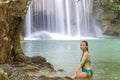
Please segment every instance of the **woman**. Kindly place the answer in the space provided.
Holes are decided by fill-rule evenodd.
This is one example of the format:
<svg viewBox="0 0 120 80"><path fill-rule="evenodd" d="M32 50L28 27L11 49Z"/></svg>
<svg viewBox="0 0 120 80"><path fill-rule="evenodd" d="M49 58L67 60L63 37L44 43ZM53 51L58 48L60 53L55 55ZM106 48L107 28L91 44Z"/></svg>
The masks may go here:
<svg viewBox="0 0 120 80"><path fill-rule="evenodd" d="M79 78L91 78L93 74L93 72L90 65L91 61L90 60L90 55L88 51L88 42L86 41L82 41L82 42L80 46L80 47L83 52L82 56L80 60L80 64L79 65L75 71L74 76L73 74L72 79ZM81 68L82 68L82 72L80 74L78 73Z"/></svg>

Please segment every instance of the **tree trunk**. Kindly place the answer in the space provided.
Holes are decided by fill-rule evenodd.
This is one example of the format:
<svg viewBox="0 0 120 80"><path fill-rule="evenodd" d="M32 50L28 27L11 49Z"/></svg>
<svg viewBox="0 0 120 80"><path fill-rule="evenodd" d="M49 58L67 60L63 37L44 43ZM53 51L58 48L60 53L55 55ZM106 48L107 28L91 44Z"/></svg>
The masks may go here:
<svg viewBox="0 0 120 80"><path fill-rule="evenodd" d="M24 54L21 47L20 40L20 35L22 32L23 25L26 12L27 12L28 6L30 2L30 0L12 0L6 1L8 0L3 0L1 1L0 2L0 63L12 63L16 58L18 59L19 57L21 61L24 61Z"/></svg>

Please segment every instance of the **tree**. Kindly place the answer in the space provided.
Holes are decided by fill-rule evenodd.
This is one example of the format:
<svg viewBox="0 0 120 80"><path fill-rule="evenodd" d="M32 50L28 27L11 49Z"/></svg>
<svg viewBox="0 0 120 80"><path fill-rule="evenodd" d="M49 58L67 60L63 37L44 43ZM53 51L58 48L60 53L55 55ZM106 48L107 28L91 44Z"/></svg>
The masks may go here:
<svg viewBox="0 0 120 80"><path fill-rule="evenodd" d="M24 58L24 54L21 47L20 40L20 35L22 32L23 25L26 12L27 12L28 6L30 4L30 0L1 0L0 3L0 63L12 63L14 60L18 59L22 61L26 60Z"/></svg>

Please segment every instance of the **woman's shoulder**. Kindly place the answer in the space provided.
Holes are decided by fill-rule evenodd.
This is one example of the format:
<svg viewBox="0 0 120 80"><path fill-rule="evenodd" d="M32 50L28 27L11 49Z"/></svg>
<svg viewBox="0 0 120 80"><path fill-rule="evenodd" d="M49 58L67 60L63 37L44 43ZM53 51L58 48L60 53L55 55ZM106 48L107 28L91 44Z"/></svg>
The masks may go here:
<svg viewBox="0 0 120 80"><path fill-rule="evenodd" d="M90 57L89 51L88 53L87 51L83 54L87 57Z"/></svg>
<svg viewBox="0 0 120 80"><path fill-rule="evenodd" d="M89 52L87 51L83 54L88 55L89 55Z"/></svg>

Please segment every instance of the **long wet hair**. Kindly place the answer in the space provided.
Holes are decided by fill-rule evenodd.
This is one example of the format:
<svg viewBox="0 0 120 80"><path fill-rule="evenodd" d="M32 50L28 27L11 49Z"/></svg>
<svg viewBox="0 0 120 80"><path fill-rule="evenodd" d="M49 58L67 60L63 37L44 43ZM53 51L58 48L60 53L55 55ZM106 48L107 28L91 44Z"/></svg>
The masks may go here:
<svg viewBox="0 0 120 80"><path fill-rule="evenodd" d="M86 44L87 48L86 50L89 52L88 46L88 42L84 40L85 41L81 41ZM83 53L84 53L84 52L83 51Z"/></svg>

